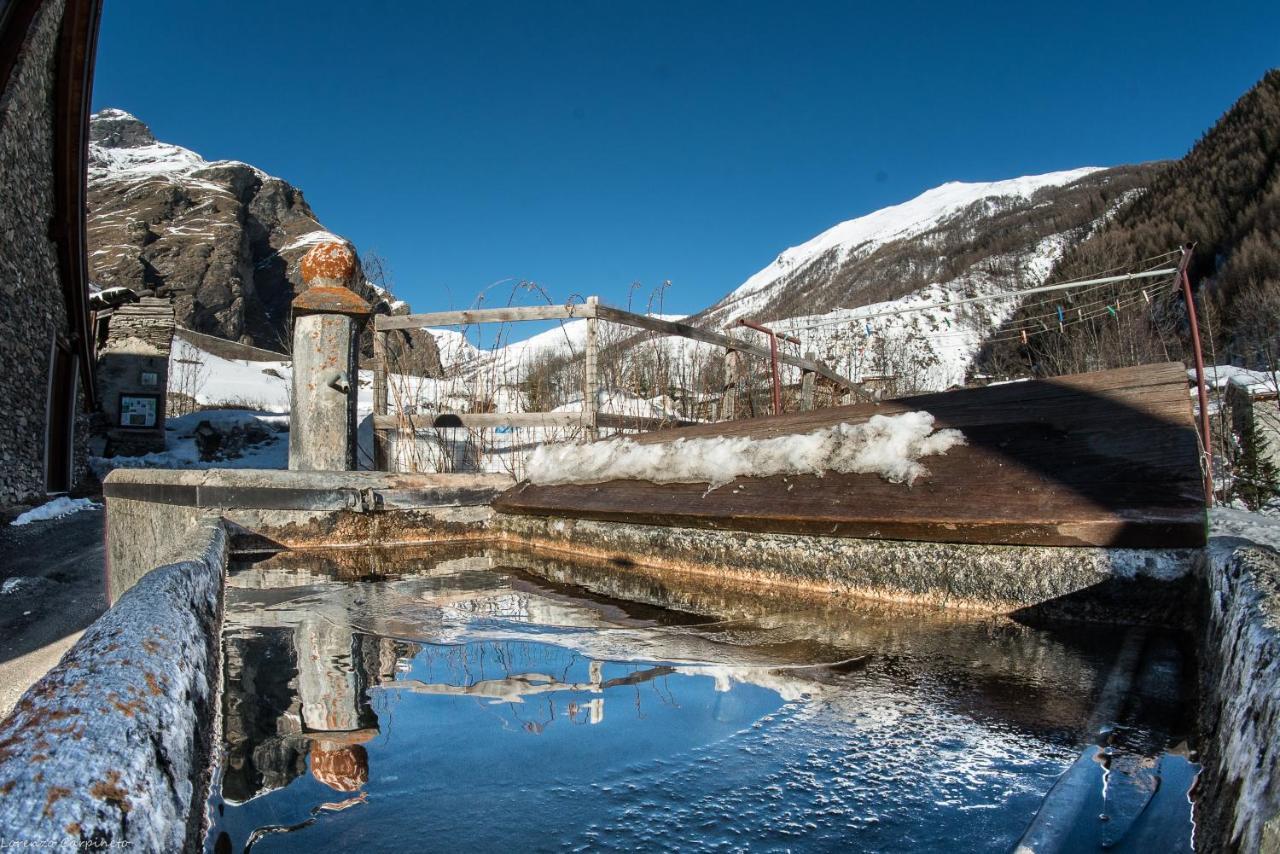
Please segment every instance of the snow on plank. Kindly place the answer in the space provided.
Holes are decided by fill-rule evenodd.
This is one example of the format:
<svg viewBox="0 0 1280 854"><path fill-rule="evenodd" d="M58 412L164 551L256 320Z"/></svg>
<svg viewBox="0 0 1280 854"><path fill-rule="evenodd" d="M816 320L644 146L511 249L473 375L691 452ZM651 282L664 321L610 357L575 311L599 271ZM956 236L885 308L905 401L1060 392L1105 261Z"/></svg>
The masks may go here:
<svg viewBox="0 0 1280 854"><path fill-rule="evenodd" d="M932 414L938 427L961 430L966 443L927 459L929 473L909 485L887 481L874 473L836 473L740 477L710 492L705 483L656 483L640 480L518 486L496 501L498 511L689 527L903 540L970 543L1155 548L1196 547L1205 543L1206 520L1196 438L1182 364L1167 363L834 408L769 418L718 423L645 434L636 443L666 443L680 438L748 436L761 440L806 433L839 424L867 422L873 416L922 411Z"/></svg>

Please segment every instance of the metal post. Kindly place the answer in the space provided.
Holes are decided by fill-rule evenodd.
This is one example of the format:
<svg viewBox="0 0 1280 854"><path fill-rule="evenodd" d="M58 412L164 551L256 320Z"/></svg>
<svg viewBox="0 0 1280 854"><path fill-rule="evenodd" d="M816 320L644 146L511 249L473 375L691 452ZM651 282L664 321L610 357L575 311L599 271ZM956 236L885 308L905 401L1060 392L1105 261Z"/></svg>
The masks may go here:
<svg viewBox="0 0 1280 854"><path fill-rule="evenodd" d="M293 300L293 367L290 414L289 469L308 471L348 471L356 469L356 423L359 333L371 312L370 306L348 287L359 271L354 252L344 243L328 242L315 245L300 262L303 279L308 288Z"/></svg>
<svg viewBox="0 0 1280 854"><path fill-rule="evenodd" d="M375 329L373 333L373 407L375 418L373 433L374 441L374 468L379 471L388 471L387 436L385 428L378 428L376 418L387 414L387 392L388 374L387 351L387 332Z"/></svg>
<svg viewBox="0 0 1280 854"><path fill-rule="evenodd" d="M587 325L584 366L583 422L588 439L594 442L598 437L597 415L598 409L598 319L595 310L599 303L599 296L589 296L586 301L589 311L586 321Z"/></svg>
<svg viewBox="0 0 1280 854"><path fill-rule="evenodd" d="M814 398L815 372L808 370L802 371L801 395L800 406L802 411L811 411L814 407ZM805 358L811 361L816 361L815 354L811 351L805 353Z"/></svg>
<svg viewBox="0 0 1280 854"><path fill-rule="evenodd" d="M1197 380L1197 386L1200 415L1204 472L1206 506L1212 507L1214 496L1212 465L1213 459L1209 410L1202 350L1196 310L1190 283L1188 269L1195 243L1188 243L1182 247L1182 256L1178 270L1181 281L1190 327Z"/></svg>
<svg viewBox="0 0 1280 854"><path fill-rule="evenodd" d="M792 343L801 344L798 339L788 336L780 335L770 328L746 319L738 319L737 324L768 334L770 338L770 348L772 383L772 395L773 411L775 415L782 414L782 408L777 341L779 337Z"/></svg>

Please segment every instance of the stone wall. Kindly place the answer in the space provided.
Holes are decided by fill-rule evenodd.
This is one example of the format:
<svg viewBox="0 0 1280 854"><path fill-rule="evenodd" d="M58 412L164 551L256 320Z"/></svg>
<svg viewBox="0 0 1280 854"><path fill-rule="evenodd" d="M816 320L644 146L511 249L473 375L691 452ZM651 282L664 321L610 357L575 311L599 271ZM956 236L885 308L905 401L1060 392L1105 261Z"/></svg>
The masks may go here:
<svg viewBox="0 0 1280 854"><path fill-rule="evenodd" d="M185 544L186 560L154 569L92 626L56 667L26 692L0 730L0 847L64 851L91 850L168 851L199 850L208 782L218 681L220 630L227 537L223 524L211 518Z"/></svg>
<svg viewBox="0 0 1280 854"><path fill-rule="evenodd" d="M1238 538L1215 536L1199 563L1208 592L1202 646L1201 728L1205 734L1200 798L1197 803L1198 851L1280 852L1280 554Z"/></svg>
<svg viewBox="0 0 1280 854"><path fill-rule="evenodd" d="M165 417L169 359L175 328L174 308L168 299L147 297L135 304L122 306L114 310L108 324L107 337L98 355L97 375L99 396L108 429L108 455L138 455L165 450ZM144 401L155 395L153 423L148 427L124 425L121 416L122 396Z"/></svg>
<svg viewBox="0 0 1280 854"><path fill-rule="evenodd" d="M54 209L53 118L56 44L63 13L62 0L49 0L35 17L28 38L0 101L0 366L0 396L6 417L0 420L0 506L42 498L45 492L45 454L47 407L52 348L57 336L67 337L69 327L59 277L56 245L48 237ZM82 416L77 423L74 481L82 480L85 470L85 421Z"/></svg>

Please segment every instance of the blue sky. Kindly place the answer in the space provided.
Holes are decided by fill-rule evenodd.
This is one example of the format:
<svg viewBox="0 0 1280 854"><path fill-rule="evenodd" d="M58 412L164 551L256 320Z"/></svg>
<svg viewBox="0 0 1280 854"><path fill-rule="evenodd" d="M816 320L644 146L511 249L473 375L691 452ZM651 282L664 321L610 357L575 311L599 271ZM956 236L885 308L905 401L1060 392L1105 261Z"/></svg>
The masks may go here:
<svg viewBox="0 0 1280 854"><path fill-rule="evenodd" d="M695 311L733 288L783 250L833 225L951 180L991 180L1087 165L1107 165L1181 156L1233 101L1280 59L1280 2L1003 4L659 2L239 2L155 4L107 0L99 45L93 104L127 109L149 124L159 138L194 149L209 159L242 159L300 186L324 225L387 259L397 292L421 311L463 306L494 281L533 279L559 299L590 292L622 305L632 281L647 291L670 279L666 311ZM488 302L504 302L510 286L499 285Z"/></svg>

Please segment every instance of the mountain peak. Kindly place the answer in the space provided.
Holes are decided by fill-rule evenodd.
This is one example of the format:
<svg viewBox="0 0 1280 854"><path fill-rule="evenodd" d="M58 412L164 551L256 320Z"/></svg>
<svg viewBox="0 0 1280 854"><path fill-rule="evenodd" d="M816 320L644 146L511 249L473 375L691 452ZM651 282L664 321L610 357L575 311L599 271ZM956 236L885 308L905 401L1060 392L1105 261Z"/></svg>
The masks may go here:
<svg viewBox="0 0 1280 854"><path fill-rule="evenodd" d="M150 129L141 121L128 112L113 108L106 108L90 116L90 138L92 143L105 148L134 148L155 144L156 140Z"/></svg>

